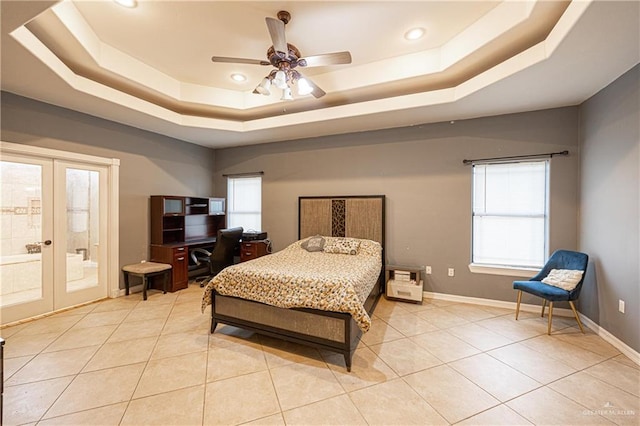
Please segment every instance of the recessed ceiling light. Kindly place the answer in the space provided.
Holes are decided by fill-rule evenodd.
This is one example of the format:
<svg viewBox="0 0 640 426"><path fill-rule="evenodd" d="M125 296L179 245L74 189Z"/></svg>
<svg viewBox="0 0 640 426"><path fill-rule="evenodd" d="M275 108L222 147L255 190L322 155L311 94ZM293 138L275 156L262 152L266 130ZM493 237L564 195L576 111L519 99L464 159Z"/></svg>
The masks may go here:
<svg viewBox="0 0 640 426"><path fill-rule="evenodd" d="M422 37L425 33L425 32L424 28L413 28L406 32L404 36L406 40L416 40Z"/></svg>
<svg viewBox="0 0 640 426"><path fill-rule="evenodd" d="M235 74L231 74L231 77L234 81L239 82L243 82L247 80L246 76L242 74L238 73L233 73Z"/></svg>
<svg viewBox="0 0 640 426"><path fill-rule="evenodd" d="M137 0L115 0L113 1L122 6L130 8L133 8L137 6Z"/></svg>

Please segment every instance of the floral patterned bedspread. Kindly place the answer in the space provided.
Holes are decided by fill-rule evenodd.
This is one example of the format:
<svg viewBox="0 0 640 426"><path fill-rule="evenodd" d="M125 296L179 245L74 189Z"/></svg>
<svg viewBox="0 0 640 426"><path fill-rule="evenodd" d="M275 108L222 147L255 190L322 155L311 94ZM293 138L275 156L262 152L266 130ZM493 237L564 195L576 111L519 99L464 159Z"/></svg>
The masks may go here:
<svg viewBox="0 0 640 426"><path fill-rule="evenodd" d="M212 302L211 290L215 288L217 293L255 301L283 308L310 308L328 311L350 313L363 332L368 331L372 322L364 307L364 303L378 279L381 269L381 257L382 249L379 243L368 240L360 240L359 248L356 255L320 252L309 252L301 247L303 239L278 252L226 268L211 280L205 288L202 303L202 311ZM337 237L324 237L328 242Z"/></svg>

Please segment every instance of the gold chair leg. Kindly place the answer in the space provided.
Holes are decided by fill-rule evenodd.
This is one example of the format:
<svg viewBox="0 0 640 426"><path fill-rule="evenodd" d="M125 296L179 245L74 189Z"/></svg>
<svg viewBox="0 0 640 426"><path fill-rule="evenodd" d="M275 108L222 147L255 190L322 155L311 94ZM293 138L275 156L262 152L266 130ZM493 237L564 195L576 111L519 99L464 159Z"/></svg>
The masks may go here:
<svg viewBox="0 0 640 426"><path fill-rule="evenodd" d="M545 316L544 315L545 308L546 304L546 299L543 299L542 309L541 313L541 317Z"/></svg>
<svg viewBox="0 0 640 426"><path fill-rule="evenodd" d="M551 331L552 317L553 307L553 303L551 300L549 303L549 308L548 327L548 335L550 335Z"/></svg>
<svg viewBox="0 0 640 426"><path fill-rule="evenodd" d="M518 318L520 306L522 294L522 292L523 291L519 290L517 298L517 302L515 319L518 320Z"/></svg>
<svg viewBox="0 0 640 426"><path fill-rule="evenodd" d="M573 301L569 301L570 306L574 314L576 320L582 333L584 334L584 330L577 312L575 307Z"/></svg>

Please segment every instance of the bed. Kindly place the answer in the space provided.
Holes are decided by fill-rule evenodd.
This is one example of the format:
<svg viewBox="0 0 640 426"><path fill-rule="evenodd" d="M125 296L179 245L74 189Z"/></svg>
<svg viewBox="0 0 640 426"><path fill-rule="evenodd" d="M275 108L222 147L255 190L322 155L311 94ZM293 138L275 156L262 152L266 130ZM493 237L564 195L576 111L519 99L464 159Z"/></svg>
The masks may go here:
<svg viewBox="0 0 640 426"><path fill-rule="evenodd" d="M202 306L212 305L211 333L215 332L218 323L231 325L285 340L341 353L344 357L347 370L351 371L351 359L362 334L370 325L370 317L384 289L385 196L381 195L362 196L298 197L298 240L279 252L230 267L211 280L205 288ZM304 242L317 235L323 236L328 249L338 247L339 254L309 251L302 247ZM355 254L345 254L343 244L356 244ZM281 293L280 288L288 290Z"/></svg>

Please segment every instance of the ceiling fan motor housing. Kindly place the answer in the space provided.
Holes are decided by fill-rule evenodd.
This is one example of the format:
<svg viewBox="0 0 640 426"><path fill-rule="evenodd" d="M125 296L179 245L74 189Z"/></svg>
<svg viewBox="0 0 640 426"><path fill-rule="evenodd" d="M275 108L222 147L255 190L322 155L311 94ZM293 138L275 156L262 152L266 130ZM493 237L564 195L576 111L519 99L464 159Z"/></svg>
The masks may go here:
<svg viewBox="0 0 640 426"><path fill-rule="evenodd" d="M298 60L301 56L300 52L297 47L287 42L288 51L286 56L284 56L279 52L275 51L274 47L272 45L267 51L267 56L270 62L274 67L279 68L279 64L282 62L285 62L289 64L291 68L295 68L298 64Z"/></svg>

